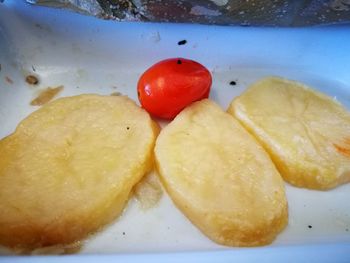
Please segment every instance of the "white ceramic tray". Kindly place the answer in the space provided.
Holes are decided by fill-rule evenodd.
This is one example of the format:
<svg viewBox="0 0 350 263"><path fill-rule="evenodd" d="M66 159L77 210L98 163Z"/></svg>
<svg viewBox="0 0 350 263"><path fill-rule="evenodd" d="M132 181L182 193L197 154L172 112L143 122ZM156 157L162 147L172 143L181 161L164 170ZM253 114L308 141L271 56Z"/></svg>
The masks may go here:
<svg viewBox="0 0 350 263"><path fill-rule="evenodd" d="M171 57L184 57L199 61L212 71L214 81L210 97L226 108L233 97L241 93L251 83L264 76L277 75L304 82L336 98L350 109L350 26L295 29L255 28L241 27L225 27L193 25L122 23L100 20L64 11L30 6L19 0L5 0L0 6L0 138L12 132L20 120L36 109L28 104L42 87L64 85L64 90L59 96L66 96L84 93L108 94L117 91L127 95L136 100L136 84L139 76L148 67L159 60ZM174 206L165 193L158 206L146 211L140 210L136 202L131 200L120 218L106 229L88 240L78 255L55 257L0 257L0 261L53 262L58 260L91 262L117 259L123 262L154 262L175 261L224 262L236 260L247 262L269 262L274 261L295 262L350 262L350 184L325 192L314 191L296 188L285 184L289 203L289 225L270 246L259 248L230 248L216 245L200 233ZM26 74L34 71L41 78L39 88L31 88L23 81ZM179 46L178 41L187 39L187 44ZM236 87L228 84L233 80L237 82Z"/></svg>

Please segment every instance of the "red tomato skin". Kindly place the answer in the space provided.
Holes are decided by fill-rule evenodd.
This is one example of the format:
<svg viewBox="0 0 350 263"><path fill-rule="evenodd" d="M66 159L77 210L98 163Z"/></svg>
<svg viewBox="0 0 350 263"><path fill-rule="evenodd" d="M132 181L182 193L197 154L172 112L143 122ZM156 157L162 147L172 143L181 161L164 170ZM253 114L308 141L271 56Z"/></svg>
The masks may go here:
<svg viewBox="0 0 350 263"><path fill-rule="evenodd" d="M182 58L172 58L158 62L145 71L139 79L137 87L139 100L143 108L153 115L160 118L167 119L173 119L180 111L193 102L206 98L208 98L212 81L211 73L202 65L195 61Z"/></svg>

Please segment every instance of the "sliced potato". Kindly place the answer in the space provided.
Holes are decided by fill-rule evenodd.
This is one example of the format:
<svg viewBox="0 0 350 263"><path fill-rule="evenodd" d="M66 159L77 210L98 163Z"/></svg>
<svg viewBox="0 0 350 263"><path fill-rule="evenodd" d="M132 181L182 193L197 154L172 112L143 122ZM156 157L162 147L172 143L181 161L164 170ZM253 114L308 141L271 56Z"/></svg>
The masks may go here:
<svg viewBox="0 0 350 263"><path fill-rule="evenodd" d="M321 190L329 189L350 181L350 114L336 101L299 83L284 79L271 77L260 81L254 84L244 93L233 101L227 111L234 116L257 138L269 153L284 179L295 186Z"/></svg>
<svg viewBox="0 0 350 263"><path fill-rule="evenodd" d="M120 214L129 196L131 189L152 166L153 147L158 130L148 114L127 97L115 96L81 95L59 99L47 104L21 122L14 133L0 141L0 245L16 248L34 249L44 247L69 244L86 237L114 219Z"/></svg>
<svg viewBox="0 0 350 263"><path fill-rule="evenodd" d="M203 100L193 104L184 110L166 127L161 132L156 142L155 153L157 166L164 185L174 202L193 223L206 235L214 241L221 244L231 246L256 246L269 244L286 225L288 220L287 203L282 179L268 155L249 133L231 116L223 111L214 103L209 100Z"/></svg>

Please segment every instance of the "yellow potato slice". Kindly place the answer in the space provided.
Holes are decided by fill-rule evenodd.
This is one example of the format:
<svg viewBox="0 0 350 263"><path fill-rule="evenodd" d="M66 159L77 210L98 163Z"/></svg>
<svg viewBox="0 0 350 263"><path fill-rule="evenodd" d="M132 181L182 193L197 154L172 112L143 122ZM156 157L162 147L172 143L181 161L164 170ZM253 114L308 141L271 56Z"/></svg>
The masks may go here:
<svg viewBox="0 0 350 263"><path fill-rule="evenodd" d="M322 190L329 189L350 181L350 115L339 103L327 96L315 91L300 83L279 78L270 77L253 84L247 91L233 101L229 107L228 112L234 116L255 136L269 153L284 179L295 186Z"/></svg>
<svg viewBox="0 0 350 263"><path fill-rule="evenodd" d="M0 244L14 248L33 249L43 247L69 244L86 237L114 219L120 214L129 196L131 189L152 166L153 147L158 130L148 114L127 97L117 96L82 95L63 98L47 104L21 122L14 133L0 141Z"/></svg>
<svg viewBox="0 0 350 263"><path fill-rule="evenodd" d="M217 243L230 246L256 246L269 244L286 225L288 220L287 203L285 195L283 180L266 152L244 128L231 116L223 111L214 103L209 100L202 100L191 105L184 110L166 127L161 132L156 142L155 153L157 166L165 188L178 208L207 236Z"/></svg>

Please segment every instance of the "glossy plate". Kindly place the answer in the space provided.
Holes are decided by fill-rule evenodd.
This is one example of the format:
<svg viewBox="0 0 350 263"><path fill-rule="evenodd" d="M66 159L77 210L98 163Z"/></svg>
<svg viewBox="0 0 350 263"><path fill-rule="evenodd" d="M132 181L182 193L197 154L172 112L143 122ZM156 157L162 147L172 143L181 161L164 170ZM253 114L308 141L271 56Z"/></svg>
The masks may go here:
<svg viewBox="0 0 350 263"><path fill-rule="evenodd" d="M243 92L249 84L264 76L275 75L301 81L336 98L350 109L350 26L289 29L209 26L180 24L127 23L102 20L65 11L31 6L19 0L5 0L0 6L0 138L10 134L15 128L19 121L37 108L28 104L42 88L64 85L64 89L60 96L67 96L84 93L109 94L119 92L137 100L136 85L139 76L148 67L159 60L171 57L183 57L196 60L208 67L212 72L214 81L211 98L226 108L233 97ZM285 184L289 203L289 225L270 246L258 248L232 248L216 245L204 236L186 219L165 194L157 207L143 211L135 200L131 200L120 218L106 229L89 239L78 254L65 256L31 257L1 257L0 261L47 262L63 261L72 262L81 261L88 262L118 260L125 262L176 262L180 261L203 262L226 262L235 260L249 262L350 262L350 184L326 192L314 191L296 188ZM38 74L41 82L35 89L26 84L25 76L30 73ZM182 40L188 41L185 45L177 45ZM3 248L2 254L10 254ZM237 85L229 85L234 80Z"/></svg>

